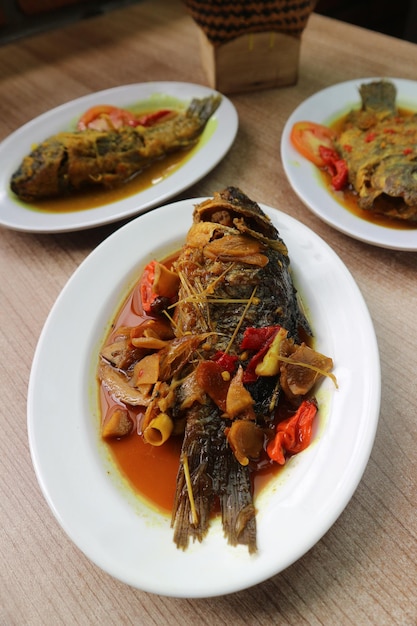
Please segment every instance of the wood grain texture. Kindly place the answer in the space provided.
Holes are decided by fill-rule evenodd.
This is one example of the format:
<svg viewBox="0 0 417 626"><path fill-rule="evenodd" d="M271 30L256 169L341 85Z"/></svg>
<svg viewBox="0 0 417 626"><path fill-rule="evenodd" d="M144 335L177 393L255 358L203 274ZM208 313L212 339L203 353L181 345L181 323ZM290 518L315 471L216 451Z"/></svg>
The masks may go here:
<svg viewBox="0 0 417 626"><path fill-rule="evenodd" d="M51 235L24 234L0 228L0 457L0 549L3 565L0 572L0 625L98 624L183 625L199 624L304 625L415 625L417 621L416 562L417 508L417 387L415 381L417 369L417 254L385 250L356 241L332 229L309 212L294 194L285 177L279 155L280 136L287 117L301 101L322 88L341 81L370 76L398 76L417 80L417 45L395 39L313 14L303 35L298 83L290 87L231 96L240 116L238 136L228 155L211 173L175 199L208 195L229 184L237 184L255 200L277 207L306 224L328 242L349 268L364 296L374 322L380 350L383 383L380 421L372 454L363 478L350 502L328 533L300 560L267 582L233 595L203 600L169 599L140 592L112 579L88 560L70 541L48 508L35 477L29 452L26 423L26 395L33 353L46 316L63 286L88 253L120 225L112 225L83 232ZM180 0L146 0L142 3L0 48L0 140L32 118L53 107L90 92L129 83L153 80L184 81L207 84L198 51L198 38L193 23Z"/></svg>

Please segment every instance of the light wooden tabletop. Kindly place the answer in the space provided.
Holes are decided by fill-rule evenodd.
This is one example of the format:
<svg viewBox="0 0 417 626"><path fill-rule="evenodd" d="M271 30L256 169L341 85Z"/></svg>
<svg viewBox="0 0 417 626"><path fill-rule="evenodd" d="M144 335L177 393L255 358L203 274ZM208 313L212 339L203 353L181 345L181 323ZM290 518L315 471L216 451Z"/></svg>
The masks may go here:
<svg viewBox="0 0 417 626"><path fill-rule="evenodd" d="M279 154L280 137L285 121L298 104L317 91L338 82L373 76L391 76L417 80L417 46L313 14L303 35L298 83L294 86L231 96L241 121L236 141L227 156L212 172L175 199L209 195L230 184L241 186L254 200L282 209L311 228L332 247L351 271L369 307L378 340L383 374L380 420L372 453L361 482L348 505L326 535L306 554L287 569L263 583L235 594L207 599L179 599L154 596L125 585L94 566L63 532L43 497L32 466L26 423L26 396L32 358L44 322L61 289L85 257L121 224L64 234L31 234L0 228L0 387L2 392L0 438L1 531L0 618L1 625L98 624L294 624L367 624L412 626L417 623L417 455L417 382L417 306L416 253L385 249L363 243L338 232L313 215L294 194L284 174ZM92 92L134 82L168 80L206 84L206 75L201 67L195 25L179 0L147 1L0 48L0 139L50 108Z"/></svg>

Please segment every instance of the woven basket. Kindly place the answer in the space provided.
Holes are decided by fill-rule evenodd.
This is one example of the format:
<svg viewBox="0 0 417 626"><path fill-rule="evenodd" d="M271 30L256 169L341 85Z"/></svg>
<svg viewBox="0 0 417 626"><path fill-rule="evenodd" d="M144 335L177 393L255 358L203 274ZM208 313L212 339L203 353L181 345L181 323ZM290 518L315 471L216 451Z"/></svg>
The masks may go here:
<svg viewBox="0 0 417 626"><path fill-rule="evenodd" d="M211 86L225 93L244 91L295 84L298 77L298 66L301 35L318 0L275 0L232 2L221 0L184 0L187 10L199 28L202 59Z"/></svg>

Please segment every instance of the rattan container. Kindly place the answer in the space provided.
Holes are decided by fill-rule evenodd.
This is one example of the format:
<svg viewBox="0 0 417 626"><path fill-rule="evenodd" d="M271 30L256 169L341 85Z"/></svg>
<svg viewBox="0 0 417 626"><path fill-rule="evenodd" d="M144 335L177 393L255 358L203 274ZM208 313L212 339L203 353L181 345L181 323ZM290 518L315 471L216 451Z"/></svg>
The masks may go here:
<svg viewBox="0 0 417 626"><path fill-rule="evenodd" d="M196 24L200 43L201 59L210 86L224 93L235 93L270 88L288 86L297 82L301 41L301 37L317 0L275 0L232 2L221 0L185 0L186 7Z"/></svg>

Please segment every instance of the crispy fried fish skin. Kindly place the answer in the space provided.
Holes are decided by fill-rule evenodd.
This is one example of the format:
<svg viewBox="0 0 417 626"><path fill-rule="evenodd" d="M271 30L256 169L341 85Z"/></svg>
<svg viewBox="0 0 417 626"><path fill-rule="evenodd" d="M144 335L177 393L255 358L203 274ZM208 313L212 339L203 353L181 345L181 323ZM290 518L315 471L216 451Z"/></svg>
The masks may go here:
<svg viewBox="0 0 417 626"><path fill-rule="evenodd" d="M245 328L282 325L297 342L301 332L311 336L310 327L300 307L290 273L289 259L286 247L272 223L257 204L248 198L240 189L229 187L195 207L193 224L175 266L181 280L178 303L175 314L175 333L181 335L188 333L207 333L204 349L204 359L209 359L219 350L238 356L243 366L248 365L239 348ZM202 540L207 531L213 502L219 500L224 534L231 545L246 545L250 553L256 552L256 522L249 468L237 462L225 435L225 429L230 423L210 398L206 395L203 400L191 406L186 413L186 424L172 518L175 543L184 550L191 539ZM267 424L277 404L279 393L279 377L268 376L247 385L254 402L253 406L257 425ZM189 483L193 491L190 497Z"/></svg>
<svg viewBox="0 0 417 626"><path fill-rule="evenodd" d="M404 116L399 113L396 107L396 87L388 81L375 81L370 83L361 85L360 90L362 101L362 108L349 114L337 142L339 151L347 163L349 172L349 181L358 195L358 203L361 208L390 217L413 222L417 220L417 115Z"/></svg>
<svg viewBox="0 0 417 626"><path fill-rule="evenodd" d="M119 186L160 158L172 152L192 146L196 142L203 131L208 121L220 104L221 97L216 95L201 99L193 99L185 113L179 113L175 118L148 128L126 126L118 130L105 132L88 129L84 131L60 133L44 141L27 156L12 177L10 185L13 192L22 200L29 201L66 195L91 188L113 188Z"/></svg>

